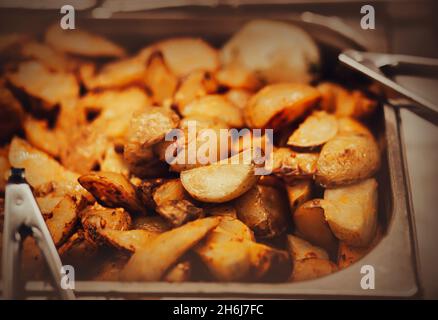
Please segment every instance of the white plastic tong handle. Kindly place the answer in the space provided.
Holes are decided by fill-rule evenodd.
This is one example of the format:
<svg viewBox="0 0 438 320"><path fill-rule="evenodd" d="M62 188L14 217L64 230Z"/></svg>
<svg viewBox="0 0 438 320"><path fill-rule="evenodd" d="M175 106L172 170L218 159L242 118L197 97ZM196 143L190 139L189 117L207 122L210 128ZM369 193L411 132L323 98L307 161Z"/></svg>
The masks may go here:
<svg viewBox="0 0 438 320"><path fill-rule="evenodd" d="M5 214L4 219L2 269L3 271L3 295L5 299L15 299L20 297L21 290L20 271L21 267L20 262L22 243L27 233L35 239L37 244L40 249L52 276L53 284L57 290L61 299L74 299L75 295L71 289L63 289L61 286L61 272L62 264L60 258L37 203L33 195L29 185L24 178L24 169L20 169L12 168L10 177L5 192Z"/></svg>

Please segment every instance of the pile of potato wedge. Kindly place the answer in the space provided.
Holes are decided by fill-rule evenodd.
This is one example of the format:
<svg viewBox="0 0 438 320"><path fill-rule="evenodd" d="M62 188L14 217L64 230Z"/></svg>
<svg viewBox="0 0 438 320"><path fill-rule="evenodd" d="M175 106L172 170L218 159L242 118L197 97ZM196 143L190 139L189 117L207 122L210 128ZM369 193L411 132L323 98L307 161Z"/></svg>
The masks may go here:
<svg viewBox="0 0 438 320"><path fill-rule="evenodd" d="M63 263L73 265L78 278L97 281L147 281L288 282L314 279L347 267L361 258L378 242L382 232L378 222L378 183L375 176L380 167L382 151L372 131L364 124L375 112L378 105L365 88L351 88L321 79L315 70L322 61L317 46L309 35L299 28L282 22L254 20L245 25L220 49L199 38L172 38L147 44L137 52L130 52L108 39L81 29L63 30L55 23L39 38L17 33L0 35L0 202L3 208L6 180L10 166L24 169ZM233 151L238 157L252 148L243 145L225 154L218 152L215 163L167 163L165 153L169 143L164 136L173 129L187 129L188 121L195 121L199 129L274 129L273 151L265 165L270 175L256 175L254 163L231 164L226 161ZM23 273L27 279L44 279L47 275L42 257L32 238L24 240Z"/></svg>

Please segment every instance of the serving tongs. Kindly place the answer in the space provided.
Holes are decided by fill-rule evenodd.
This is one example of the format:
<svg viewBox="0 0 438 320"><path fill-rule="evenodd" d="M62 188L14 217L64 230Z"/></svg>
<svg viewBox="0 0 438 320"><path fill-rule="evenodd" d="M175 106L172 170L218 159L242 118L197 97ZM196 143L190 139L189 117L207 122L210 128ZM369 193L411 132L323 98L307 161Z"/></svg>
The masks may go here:
<svg viewBox="0 0 438 320"><path fill-rule="evenodd" d="M404 74L427 77L438 78L438 59L419 57L404 55L375 53L352 50L347 50L339 55L339 60L348 66L362 73L378 82L390 90L392 94L388 97L388 101L391 105L408 109L438 126L438 106L434 103L400 85L390 77L393 74Z"/></svg>
<svg viewBox="0 0 438 320"><path fill-rule="evenodd" d="M36 241L37 245L41 251L44 258L49 269L54 287L57 291L61 299L73 299L76 297L70 288L63 289L61 285L61 269L62 267L61 260L34 196L29 185L25 179L24 173L24 169L12 168L11 173L6 186L5 195L4 227L3 232L3 250L2 259L3 295L4 299L16 299L22 296L24 283L20 277L22 242L28 236L32 236Z"/></svg>

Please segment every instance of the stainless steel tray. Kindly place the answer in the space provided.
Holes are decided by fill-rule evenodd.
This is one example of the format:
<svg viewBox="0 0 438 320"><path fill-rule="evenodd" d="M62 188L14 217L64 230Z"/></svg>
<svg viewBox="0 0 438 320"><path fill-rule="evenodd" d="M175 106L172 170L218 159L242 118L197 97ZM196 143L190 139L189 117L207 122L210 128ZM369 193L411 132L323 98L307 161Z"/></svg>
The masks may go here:
<svg viewBox="0 0 438 320"><path fill-rule="evenodd" d="M309 281L293 283L226 283L204 282L175 283L157 282L112 282L76 281L75 294L79 297L119 297L128 298L151 297L205 297L209 296L232 297L276 297L289 298L312 297L412 297L419 294L420 288L417 275L416 245L414 231L414 222L410 207L410 195L406 177L403 154L403 144L400 136L398 111L386 104L380 112L379 129L386 142L385 154L380 176L380 216L386 226L385 236L370 253L353 265L341 271L325 277ZM152 19L137 16L135 20L123 18L107 21L85 18L80 26L108 35L133 48L137 48L146 42L177 35L200 36L217 45L223 42L247 20L267 15L219 15L209 16L186 14L155 15ZM277 14L280 19L299 24L312 34L321 46L327 64L335 64L338 51L347 48L364 49L363 41L359 46L352 37L338 32L329 21L318 16L290 14ZM361 288L361 268L365 265L373 266L375 270L375 290L365 290ZM41 282L29 282L26 286L29 296L51 296L54 292L49 284ZM378 48L386 49L384 41L375 37L373 42L364 48Z"/></svg>

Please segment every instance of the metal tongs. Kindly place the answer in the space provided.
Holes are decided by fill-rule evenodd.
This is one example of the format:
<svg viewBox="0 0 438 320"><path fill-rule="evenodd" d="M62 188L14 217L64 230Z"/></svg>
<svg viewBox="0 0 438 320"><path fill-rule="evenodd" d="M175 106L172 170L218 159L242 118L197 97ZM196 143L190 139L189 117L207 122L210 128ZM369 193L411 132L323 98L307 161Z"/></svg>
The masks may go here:
<svg viewBox="0 0 438 320"><path fill-rule="evenodd" d="M24 169L12 168L11 173L6 187L5 196L4 228L3 233L3 254L2 258L3 282L3 295L5 299L19 299L23 289L23 283L20 278L21 258L22 241L28 236L33 236L40 249L49 269L53 281L53 285L57 291L61 299L74 299L75 295L71 289L63 289L61 286L61 270L62 266L60 258L40 210L29 185L25 180Z"/></svg>
<svg viewBox="0 0 438 320"><path fill-rule="evenodd" d="M405 99L389 100L389 103L398 107L403 107L408 109L438 126L438 105L405 88L389 77L390 74L396 73L438 78L438 59L427 58L403 55L387 54L364 52L353 50L347 50L339 55L339 60L350 67L377 81L393 92Z"/></svg>

